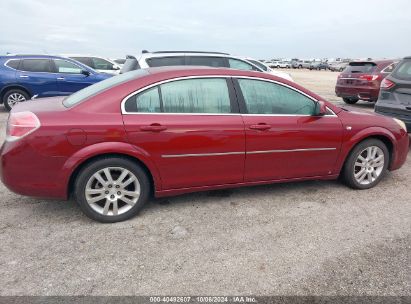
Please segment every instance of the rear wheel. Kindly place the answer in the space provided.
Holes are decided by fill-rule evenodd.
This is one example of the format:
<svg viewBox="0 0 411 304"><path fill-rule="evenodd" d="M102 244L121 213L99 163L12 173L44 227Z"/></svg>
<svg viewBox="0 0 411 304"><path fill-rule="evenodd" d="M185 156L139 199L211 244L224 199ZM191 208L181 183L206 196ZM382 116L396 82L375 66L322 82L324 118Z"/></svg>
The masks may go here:
<svg viewBox="0 0 411 304"><path fill-rule="evenodd" d="M29 96L25 91L18 89L11 89L5 93L3 99L3 103L7 111L9 111L16 105L21 102L27 101L30 97Z"/></svg>
<svg viewBox="0 0 411 304"><path fill-rule="evenodd" d="M348 104L354 104L358 102L360 100L357 98L343 98L343 101Z"/></svg>
<svg viewBox="0 0 411 304"><path fill-rule="evenodd" d="M389 163L389 153L385 144L379 140L375 139L368 139L358 144L351 152L343 168L343 177L348 186L355 189L368 189L373 187L378 184L386 171Z"/></svg>
<svg viewBox="0 0 411 304"><path fill-rule="evenodd" d="M118 222L126 220L136 215L143 207L148 200L150 194L151 188L149 180L144 170L137 164L128 159L120 158L105 158L96 161L86 166L79 174L75 182L75 198L83 212L90 218L99 222L108 223Z"/></svg>

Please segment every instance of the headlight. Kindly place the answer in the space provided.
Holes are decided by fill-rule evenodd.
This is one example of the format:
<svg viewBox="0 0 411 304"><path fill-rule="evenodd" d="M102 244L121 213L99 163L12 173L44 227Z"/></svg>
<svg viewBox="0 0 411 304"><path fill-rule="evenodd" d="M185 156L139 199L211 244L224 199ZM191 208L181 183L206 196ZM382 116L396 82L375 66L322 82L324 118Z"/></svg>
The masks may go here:
<svg viewBox="0 0 411 304"><path fill-rule="evenodd" d="M407 133L407 128L405 123L401 120L394 118L393 119L394 121L399 124L401 128L403 128Z"/></svg>

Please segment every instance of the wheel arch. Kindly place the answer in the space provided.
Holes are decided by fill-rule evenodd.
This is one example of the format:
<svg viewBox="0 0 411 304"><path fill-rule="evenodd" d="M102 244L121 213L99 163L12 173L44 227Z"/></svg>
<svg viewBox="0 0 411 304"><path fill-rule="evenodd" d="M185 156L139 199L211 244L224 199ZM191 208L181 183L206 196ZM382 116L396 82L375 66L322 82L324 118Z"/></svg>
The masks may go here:
<svg viewBox="0 0 411 304"><path fill-rule="evenodd" d="M350 141L351 144L346 148L346 151L342 155L342 160L337 172L341 174L342 170L344 167L349 156L355 147L364 141L370 139L377 139L383 142L386 146L388 150L389 154L389 161L388 168L390 168L392 164L394 157L395 138L390 134L388 130L381 128L376 128L382 130L375 131L371 133L360 133L353 137Z"/></svg>
<svg viewBox="0 0 411 304"><path fill-rule="evenodd" d="M11 90L13 89L17 89L21 90L25 92L30 96L28 97L32 97L34 95L28 89L23 86L15 84L11 85L9 85L3 88L0 92L0 102L3 103L3 99L6 93Z"/></svg>
<svg viewBox="0 0 411 304"><path fill-rule="evenodd" d="M119 153L105 153L99 154L83 159L77 165L69 177L67 185L67 197L71 196L74 190L75 181L77 177L83 168L95 161L102 159L111 158L120 158L127 159L133 162L138 164L145 172L150 181L152 194L154 193L158 186L158 182L156 182L155 176L153 176L152 172L146 164L146 163L137 157L124 153Z"/></svg>

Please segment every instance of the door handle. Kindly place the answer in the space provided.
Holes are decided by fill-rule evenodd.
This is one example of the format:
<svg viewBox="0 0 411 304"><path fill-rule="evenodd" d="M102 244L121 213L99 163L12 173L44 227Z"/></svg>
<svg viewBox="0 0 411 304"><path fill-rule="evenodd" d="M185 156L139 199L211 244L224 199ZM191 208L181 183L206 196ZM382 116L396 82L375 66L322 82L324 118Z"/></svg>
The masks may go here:
<svg viewBox="0 0 411 304"><path fill-rule="evenodd" d="M65 80L65 78L63 77L58 77L57 80Z"/></svg>
<svg viewBox="0 0 411 304"><path fill-rule="evenodd" d="M24 75L20 75L20 78L28 78L30 76Z"/></svg>
<svg viewBox="0 0 411 304"><path fill-rule="evenodd" d="M262 131L267 130L271 128L271 125L270 125L263 123L259 123L261 124L256 124L250 125L250 127L248 128L255 130L260 130Z"/></svg>
<svg viewBox="0 0 411 304"><path fill-rule="evenodd" d="M142 126L140 127L141 131L155 132L159 132L163 131L167 129L167 127L163 126L160 124L150 124L152 125Z"/></svg>

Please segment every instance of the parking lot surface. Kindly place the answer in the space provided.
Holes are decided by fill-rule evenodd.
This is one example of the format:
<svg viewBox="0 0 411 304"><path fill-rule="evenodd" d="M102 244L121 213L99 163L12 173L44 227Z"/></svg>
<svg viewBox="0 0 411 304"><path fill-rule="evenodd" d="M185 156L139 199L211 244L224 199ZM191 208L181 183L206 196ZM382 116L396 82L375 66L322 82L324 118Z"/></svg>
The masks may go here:
<svg viewBox="0 0 411 304"><path fill-rule="evenodd" d="M0 183L0 295L233 295L237 294L260 295L411 295L411 157L411 152L403 169L389 173L377 187L370 190L354 191L337 181L316 181L253 187L238 189L190 194L152 201L137 217L122 223L104 225L91 221L82 214L74 202L54 201L24 197L10 192ZM337 73L321 71L291 70L291 74L295 81L338 104L343 102L333 94ZM4 139L7 112L0 106L1 143ZM373 111L373 104L360 102L350 108Z"/></svg>

